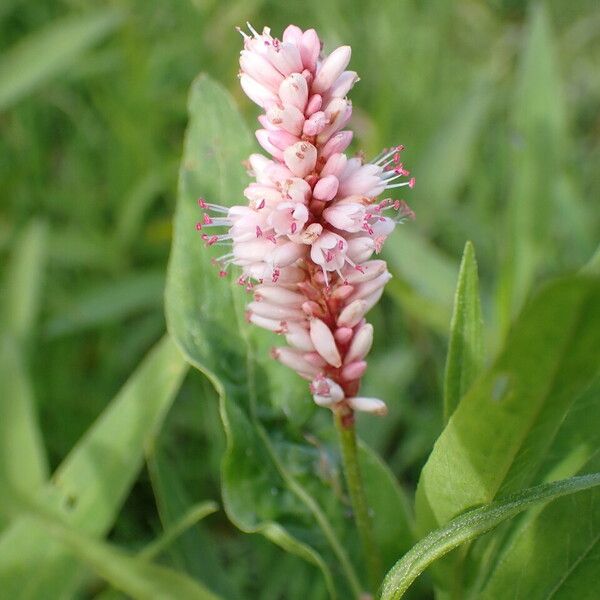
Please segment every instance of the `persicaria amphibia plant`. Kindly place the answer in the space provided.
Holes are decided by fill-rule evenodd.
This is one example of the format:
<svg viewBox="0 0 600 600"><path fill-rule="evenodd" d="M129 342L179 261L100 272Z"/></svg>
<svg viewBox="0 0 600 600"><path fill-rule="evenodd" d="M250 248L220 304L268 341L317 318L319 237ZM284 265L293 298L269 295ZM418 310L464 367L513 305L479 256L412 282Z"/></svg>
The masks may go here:
<svg viewBox="0 0 600 600"><path fill-rule="evenodd" d="M200 200L200 206L206 211L197 226L207 244L231 244L231 251L215 260L223 276L231 264L243 267L239 282L255 294L246 311L249 322L284 336L289 346L274 348L271 355L309 381L315 403L340 411L350 420L355 410L384 414L387 410L383 400L358 396L360 381L367 367L365 359L373 341L373 328L363 317L381 297L385 284L391 277L383 260L372 260L397 224L413 214L403 200L379 197L388 190L415 185L401 161L402 145L385 150L373 161L366 164L361 156L350 157L344 153L353 138L352 131L344 129L352 114L352 103L345 97L358 79L356 72L346 70L351 56L350 46L341 46L327 56L321 56L322 43L314 29L304 31L291 24L284 32L281 41L271 36L269 27L260 34L249 25L251 35L241 32L245 42L240 59L240 82L245 93L265 111L258 119L262 127L256 131L257 139L270 158L255 153L248 158L249 173L256 179L243 191L249 205L226 208ZM227 233L206 233L211 227L227 227Z"/></svg>

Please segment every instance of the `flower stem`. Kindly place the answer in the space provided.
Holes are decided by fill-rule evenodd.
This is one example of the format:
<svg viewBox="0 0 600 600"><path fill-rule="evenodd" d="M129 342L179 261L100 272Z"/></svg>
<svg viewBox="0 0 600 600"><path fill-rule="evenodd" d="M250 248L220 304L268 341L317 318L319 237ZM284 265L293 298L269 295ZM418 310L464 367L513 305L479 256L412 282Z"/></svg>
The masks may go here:
<svg viewBox="0 0 600 600"><path fill-rule="evenodd" d="M346 406L334 411L334 417L342 456L344 472L353 510L354 517L362 548L363 559L366 563L371 591L375 592L381 582L381 561L378 548L374 537L373 524L366 497L358 460L357 443L354 415Z"/></svg>

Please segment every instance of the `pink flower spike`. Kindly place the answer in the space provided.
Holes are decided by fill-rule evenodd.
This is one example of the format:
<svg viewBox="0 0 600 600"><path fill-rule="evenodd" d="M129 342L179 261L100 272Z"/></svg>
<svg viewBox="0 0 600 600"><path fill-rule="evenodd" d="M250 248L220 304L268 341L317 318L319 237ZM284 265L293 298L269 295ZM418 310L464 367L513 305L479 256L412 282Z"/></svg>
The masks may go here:
<svg viewBox="0 0 600 600"><path fill-rule="evenodd" d="M260 34L249 25L250 34L242 33L244 47L240 55L240 83L247 96L262 108L256 138L268 156L253 153L244 164L253 181L244 189L245 205L221 206L200 198L197 203L202 210L196 226L206 246L231 246L212 260L221 276L227 275L232 264L242 270L237 282L255 297L248 303L246 317L252 324L284 337L289 347L273 349L272 356L310 382L315 403L341 410L351 418L354 409L383 414L386 405L379 399L355 396L367 366L366 358L373 341L373 328L364 317L379 299L390 276L384 260L372 260L397 225L413 215L404 200L395 200L389 190L416 184L401 159L402 146L390 146L368 163L361 153L348 157L345 153L354 135L346 129L353 108L346 96L358 79L357 73L346 70L351 56L350 46L342 46L319 59L322 44L315 30L289 25L278 40L266 26Z"/></svg>

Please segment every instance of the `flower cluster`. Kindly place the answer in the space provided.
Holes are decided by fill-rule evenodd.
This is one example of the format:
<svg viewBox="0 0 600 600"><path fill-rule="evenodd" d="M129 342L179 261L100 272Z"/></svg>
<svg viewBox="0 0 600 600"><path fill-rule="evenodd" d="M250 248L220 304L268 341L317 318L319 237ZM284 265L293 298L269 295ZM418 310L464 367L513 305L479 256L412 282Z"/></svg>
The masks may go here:
<svg viewBox="0 0 600 600"><path fill-rule="evenodd" d="M381 400L357 396L360 380L368 364L364 361L373 341L373 328L363 317L379 299L390 276L383 260L372 260L397 223L413 215L404 200L376 199L386 190L415 185L401 161L402 146L385 150L371 163L343 154L352 139L352 131L344 129L352 113L352 103L345 97L358 79L356 72L347 70L351 54L350 46L341 46L327 56L321 56L321 41L313 28L305 31L291 24L283 33L282 40L272 37L268 27L260 34L249 25L251 35L241 32L245 42L240 58L240 84L247 95L264 110L255 137L270 157L254 153L248 160L249 173L256 179L243 191L249 205L225 208L199 200L200 206L206 211L197 227L207 245L231 243L232 251L215 260L224 276L230 263L242 267L243 273L239 281L255 294L246 314L251 323L283 335L290 346L273 349L272 356L310 381L315 403L332 408L343 405L351 409L385 414L385 405ZM212 234L205 231L211 227L227 227L226 233Z"/></svg>

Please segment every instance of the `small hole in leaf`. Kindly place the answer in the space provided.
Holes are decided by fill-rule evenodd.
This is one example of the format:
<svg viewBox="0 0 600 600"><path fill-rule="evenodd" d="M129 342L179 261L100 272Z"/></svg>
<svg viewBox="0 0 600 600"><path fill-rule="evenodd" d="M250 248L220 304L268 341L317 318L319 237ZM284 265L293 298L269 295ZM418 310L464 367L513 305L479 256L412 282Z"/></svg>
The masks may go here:
<svg viewBox="0 0 600 600"><path fill-rule="evenodd" d="M499 402L503 400L507 395L509 391L510 385L510 376L506 374L502 374L497 376L492 386L491 397L494 402Z"/></svg>
<svg viewBox="0 0 600 600"><path fill-rule="evenodd" d="M76 507L78 500L76 496L74 495L68 495L65 499L65 504L67 509L72 510Z"/></svg>

